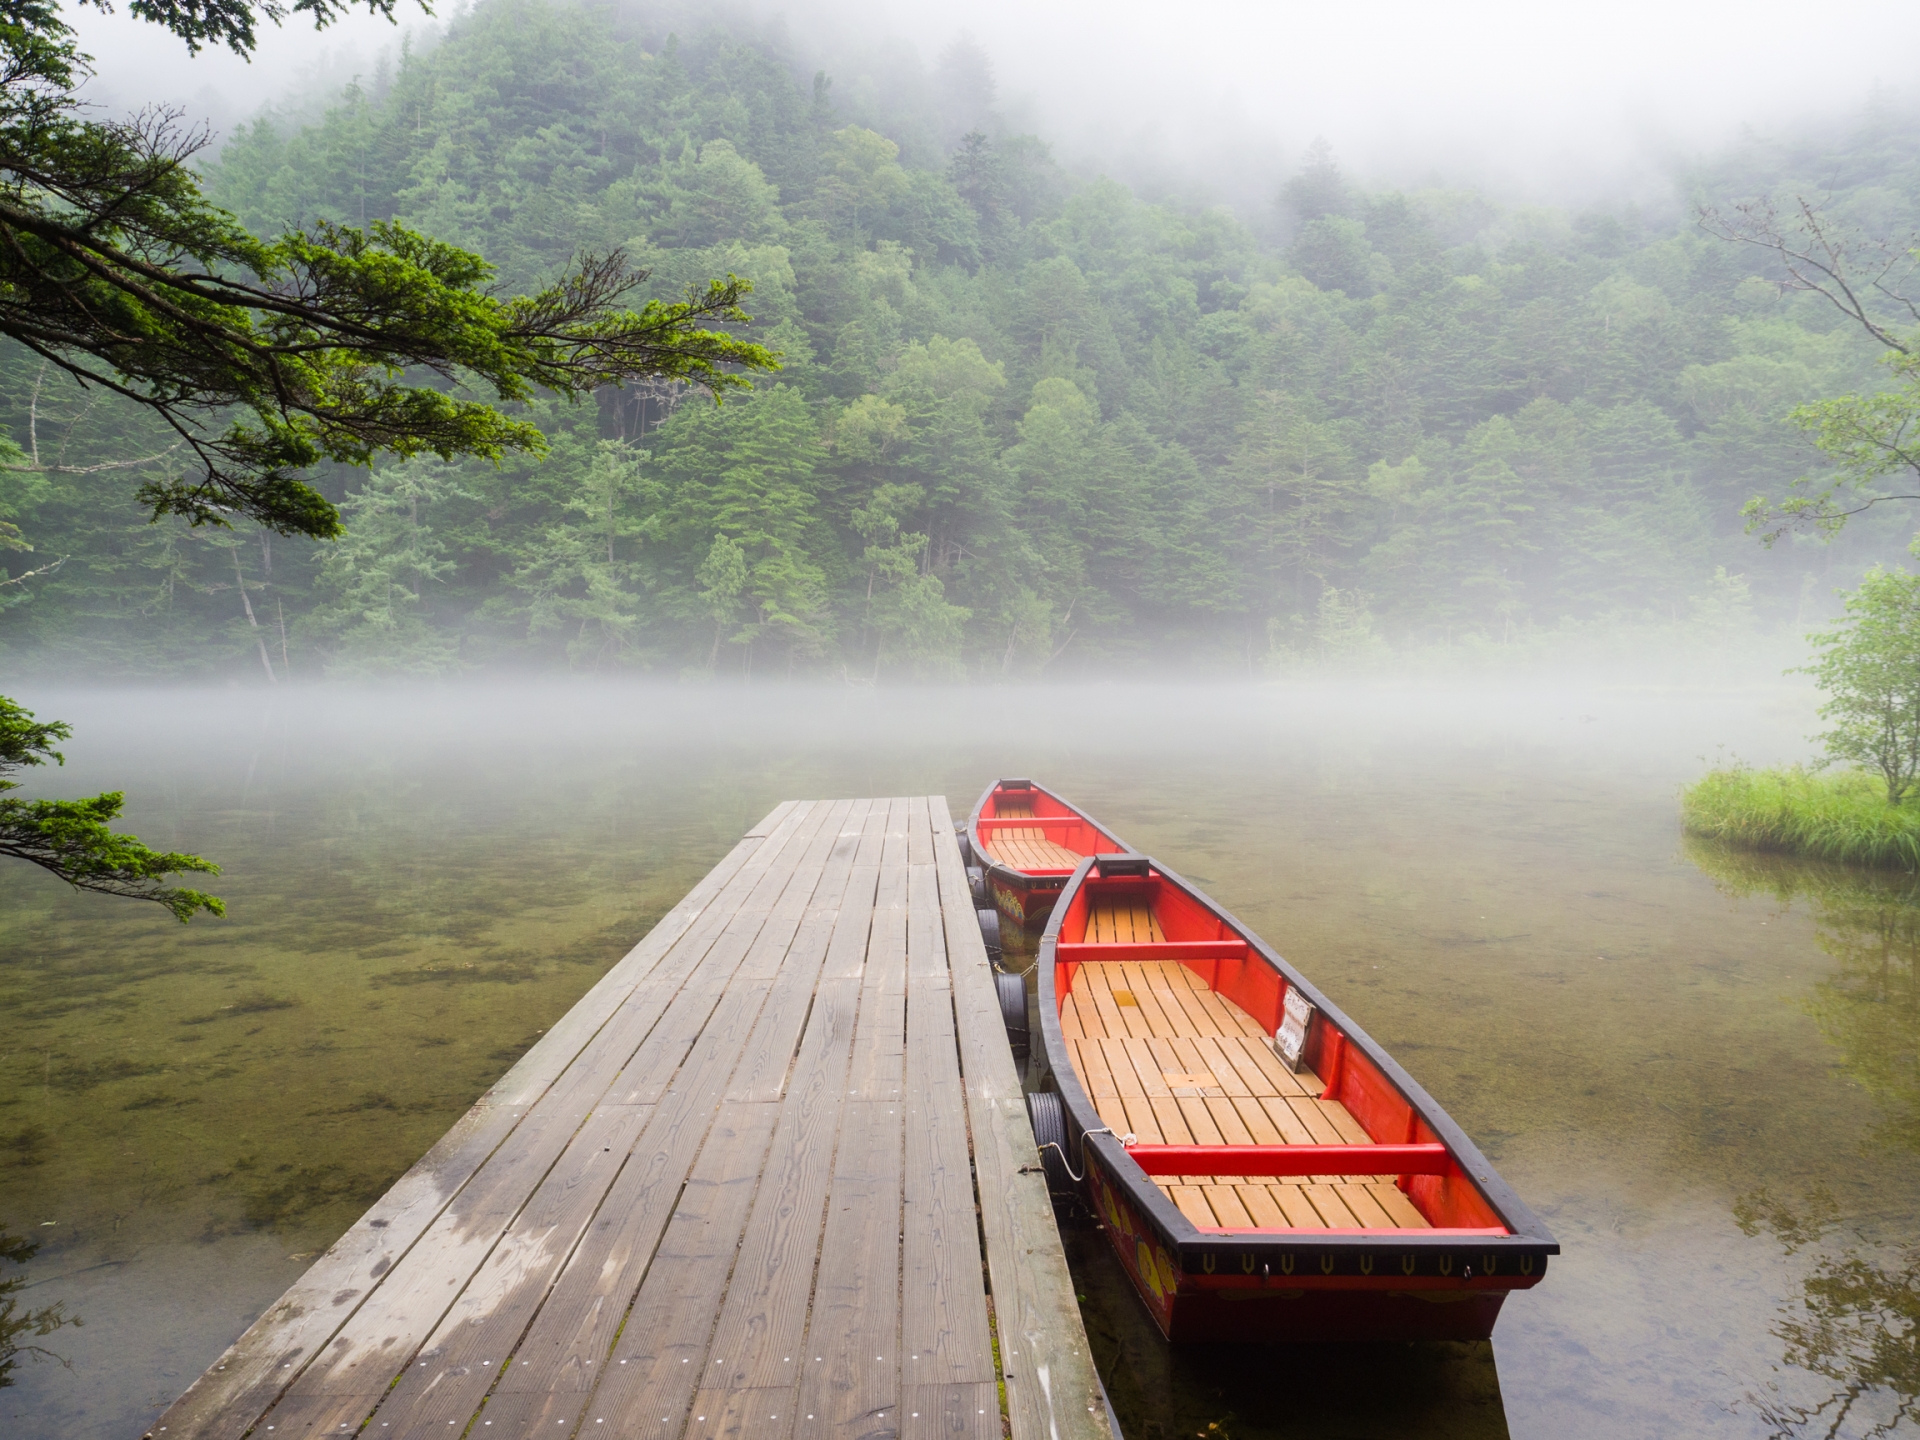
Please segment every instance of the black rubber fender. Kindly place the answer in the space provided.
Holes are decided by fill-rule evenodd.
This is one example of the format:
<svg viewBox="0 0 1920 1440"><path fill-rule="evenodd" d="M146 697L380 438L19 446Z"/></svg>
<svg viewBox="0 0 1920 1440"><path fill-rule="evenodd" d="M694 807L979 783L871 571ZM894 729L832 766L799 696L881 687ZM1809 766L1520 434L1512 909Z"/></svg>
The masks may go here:
<svg viewBox="0 0 1920 1440"><path fill-rule="evenodd" d="M989 963L997 970L1000 966L1003 955L998 911L992 908L980 908L976 912Z"/></svg>
<svg viewBox="0 0 1920 1440"><path fill-rule="evenodd" d="M978 866L969 866L966 871L973 903L977 909L989 908L992 904L984 871Z"/></svg>
<svg viewBox="0 0 1920 1440"><path fill-rule="evenodd" d="M1067 1168L1065 1154L1068 1144L1067 1128L1064 1108L1058 1094L1050 1091L1028 1093L1027 1100L1031 1125L1050 1189L1066 1193L1071 1187L1071 1177Z"/></svg>
<svg viewBox="0 0 1920 1440"><path fill-rule="evenodd" d="M977 859L964 823L957 823L955 827L957 844L964 865L970 869L977 865Z"/></svg>
<svg viewBox="0 0 1920 1440"><path fill-rule="evenodd" d="M1026 988L1023 977L1002 972L994 977L1000 1007L1010 1043L1017 1049L1025 1048L1029 1040L1029 1029Z"/></svg>

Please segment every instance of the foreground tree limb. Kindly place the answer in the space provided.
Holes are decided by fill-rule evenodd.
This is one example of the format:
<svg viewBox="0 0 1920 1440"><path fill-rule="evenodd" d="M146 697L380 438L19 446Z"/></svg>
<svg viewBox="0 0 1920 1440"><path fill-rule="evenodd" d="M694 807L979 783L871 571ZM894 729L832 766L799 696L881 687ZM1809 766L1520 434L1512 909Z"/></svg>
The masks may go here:
<svg viewBox="0 0 1920 1440"><path fill-rule="evenodd" d="M774 353L721 327L745 324L748 282L730 275L673 301L630 302L647 277L619 252L581 255L551 284L529 296L495 294L493 269L479 256L386 220L355 228L324 221L263 241L205 199L187 162L209 139L166 109L111 123L83 118L73 88L91 72L54 7L43 0L0 0L0 331L82 384L146 408L172 430L194 463L188 472L145 485L139 496L153 511L221 525L243 516L280 533L330 538L341 532L337 511L299 475L324 459L363 467L379 454L489 457L546 449L539 429L496 408L551 391L573 400L602 386L665 378L702 386L716 397L779 365ZM187 37L251 46L246 7L210 3L135 7ZM336 9L319 0L302 8L324 23Z"/></svg>
<svg viewBox="0 0 1920 1440"><path fill-rule="evenodd" d="M224 527L243 517L278 533L332 539L343 533L338 510L300 475L322 460L367 467L379 455L489 458L547 449L539 428L498 409L550 391L574 400L602 386L667 379L705 388L715 398L778 366L775 354L724 327L746 324L747 282L730 275L673 301L629 302L647 277L619 252L578 256L558 279L531 296L501 297L485 259L387 220L356 228L321 221L265 241L205 199L187 162L210 138L166 109L115 122L85 118L75 89L93 72L52 0L0 0L0 332L88 388L146 409L172 431L177 443L139 466L183 452L192 463L137 492L151 512ZM200 856L157 851L111 829L124 797L113 791L80 801L0 799L0 855L35 863L79 888L159 902L184 922L198 912L225 913L217 897L163 883L174 873L219 873ZM303 14L321 28L353 7L338 0L132 0L131 12L179 35L192 50L219 43L245 56L256 44L255 21ZM0 696L0 792L18 788L11 771L62 757L51 747L70 733ZM36 424L30 459L8 442L0 466L84 474L40 462ZM11 526L0 527L0 549L29 549ZM364 0L391 20L397 0Z"/></svg>
<svg viewBox="0 0 1920 1440"><path fill-rule="evenodd" d="M184 923L203 910L218 917L226 912L222 900L197 890L167 886L164 879L178 873L219 874L219 865L190 854L154 851L133 836L114 833L108 826L119 816L125 797L117 791L82 800L22 800L0 794L0 855L28 861L52 872L76 888L160 903ZM33 713L0 696L0 793L20 788L10 776L22 767L65 762L55 744L70 737L70 727L61 722L37 723Z"/></svg>

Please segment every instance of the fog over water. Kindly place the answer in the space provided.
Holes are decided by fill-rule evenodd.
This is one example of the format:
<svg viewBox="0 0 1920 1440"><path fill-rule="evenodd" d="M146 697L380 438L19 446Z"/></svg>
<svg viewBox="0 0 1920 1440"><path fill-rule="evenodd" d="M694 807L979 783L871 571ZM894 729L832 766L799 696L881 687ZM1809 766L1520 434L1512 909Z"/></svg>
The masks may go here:
<svg viewBox="0 0 1920 1440"><path fill-rule="evenodd" d="M809 0L695 7L673 2L632 7L647 16L680 17L683 34L714 22L785 30L802 65L828 65L840 87L894 85L964 33L990 57L1008 125L1043 134L1074 167L1104 170L1152 191L1261 209L1313 140L1323 136L1363 181L1406 186L1478 184L1512 199L1561 203L1669 202L1673 166L1747 136L1769 138L1810 122L1849 125L1870 105L1906 110L1917 98L1908 58L1920 42L1920 10L1896 0L1840 0L1812 17L1802 6L1710 0L1675 5L1639 0L1593 9L1498 0L1440 6L1395 0L1365 10L1208 0L1180 7L1062 0L903 4L896 0ZM439 22L402 1L394 23L359 14L317 35L296 19L264 33L252 64L220 51L189 58L183 43L128 15L74 8L70 17L103 70L94 93L112 106L173 102L226 127L262 108L373 76L383 51L395 51L406 30L425 41ZM440 6L441 22L463 7Z"/></svg>
<svg viewBox="0 0 1920 1440"><path fill-rule="evenodd" d="M942 690L576 684L291 693L28 689L20 700L77 726L58 794L125 787L130 829L220 860L231 917L180 928L157 909L75 894L37 874L10 874L0 912L0 1189L46 1251L30 1267L32 1303L63 1299L88 1322L49 1341L75 1366L31 1365L0 1399L0 1429L28 1440L135 1434L776 801L784 798L943 792L958 814L999 774L1040 777L1213 894L1318 983L1436 1095L1564 1244L1544 1284L1509 1301L1491 1347L1426 1347L1387 1367L1365 1350L1304 1361L1165 1349L1093 1236L1069 1233L1097 1356L1132 1440L1190 1435L1231 1411L1241 1440L1297 1433L1297 1395L1346 1375L1323 1420L1339 1433L1612 1436L1685 1433L1759 1437L1849 1385L1874 1415L1920 1394L1920 1376L1881 1372L1849 1347L1915 1299L1901 1269L1920 1218L1913 1150L1920 1097L1900 1088L1919 1032L1912 897L1864 878L1742 857L1682 840L1674 793L1720 745L1760 764L1804 757L1813 697L1789 686L1715 690L1515 684ZM1784 1327L1825 1317L1831 1354L1789 1347ZM1878 1277L1851 1312L1832 1311L1835 1274Z"/></svg>

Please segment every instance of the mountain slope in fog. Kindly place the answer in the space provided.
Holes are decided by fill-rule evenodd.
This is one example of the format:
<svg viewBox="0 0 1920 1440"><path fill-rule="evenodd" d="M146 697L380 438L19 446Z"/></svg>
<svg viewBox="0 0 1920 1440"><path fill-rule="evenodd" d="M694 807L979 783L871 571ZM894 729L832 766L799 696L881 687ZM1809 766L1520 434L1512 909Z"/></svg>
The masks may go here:
<svg viewBox="0 0 1920 1440"><path fill-rule="evenodd" d="M1224 668L1397 645L1514 644L1596 625L1707 632L1787 620L1906 534L1897 515L1858 528L1844 552L1761 551L1739 532L1739 504L1806 471L1812 458L1783 412L1804 400L1873 382L1872 351L1807 297L1784 296L1745 255L1690 228L1653 232L1633 214L1502 210L1472 192L1362 193L1320 152L1285 190L1267 236L1228 216L1145 205L1118 183L1064 173L1041 139L1009 132L997 115L990 66L970 44L845 94L762 36L657 33L642 12L591 12L535 0L492 0L308 127L260 121L229 142L210 171L214 196L257 229L393 217L489 255L510 287L535 284L577 250L626 245L668 291L731 271L753 279L758 330L787 357L781 376L720 409L672 392L604 394L598 406L537 412L555 447L541 464L397 466L321 477L346 510L350 536L331 548L141 523L118 480L98 475L0 479L0 512L65 564L0 617L10 651L120 673L428 673L511 665L919 676L1120 669L1146 656ZM1914 132L1883 118L1836 150L1729 157L1703 181L1714 196L1832 181L1860 221L1892 233L1913 220ZM6 424L75 465L163 450L131 420L60 391L15 354L0 373Z"/></svg>

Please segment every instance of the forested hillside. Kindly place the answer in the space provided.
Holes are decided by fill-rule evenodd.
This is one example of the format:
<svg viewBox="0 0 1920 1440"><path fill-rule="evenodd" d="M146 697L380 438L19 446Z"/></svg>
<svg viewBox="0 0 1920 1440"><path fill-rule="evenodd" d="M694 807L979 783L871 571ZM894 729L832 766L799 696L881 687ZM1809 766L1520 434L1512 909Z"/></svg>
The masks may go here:
<svg viewBox="0 0 1920 1440"><path fill-rule="evenodd" d="M1042 138L1005 133L980 53L956 45L935 69L880 85L802 76L777 44L723 33L661 35L645 16L532 0L489 0L307 127L262 118L207 163L211 195L257 231L393 217L489 256L509 288L537 284L577 251L622 246L649 265L659 294L730 272L752 279L756 335L785 354L782 373L723 405L665 388L536 412L554 447L540 463L408 463L321 475L349 531L331 546L143 519L131 492L168 462L165 440L10 354L0 377L0 420L42 468L0 473L0 511L36 548L0 557L22 583L0 589L0 642L10 665L57 664L63 674L346 676L528 667L866 678L1108 673L1142 661L1243 673L1394 648L1545 651L1601 633L1708 636L1810 620L1871 556L1899 552L1912 517L1878 516L1831 548L1793 541L1767 553L1741 532L1740 504L1812 470L1816 459L1784 414L1796 403L1875 383L1874 349L1818 301L1758 277L1755 255L1701 233L1683 196L1668 221L1499 206L1470 192L1369 193L1350 184L1324 150L1311 157L1259 234L1225 211L1177 212L1056 164ZM1901 235L1915 219L1917 131L1882 117L1838 145L1748 151L1692 179L1708 201L1809 185L1877 233Z"/></svg>

